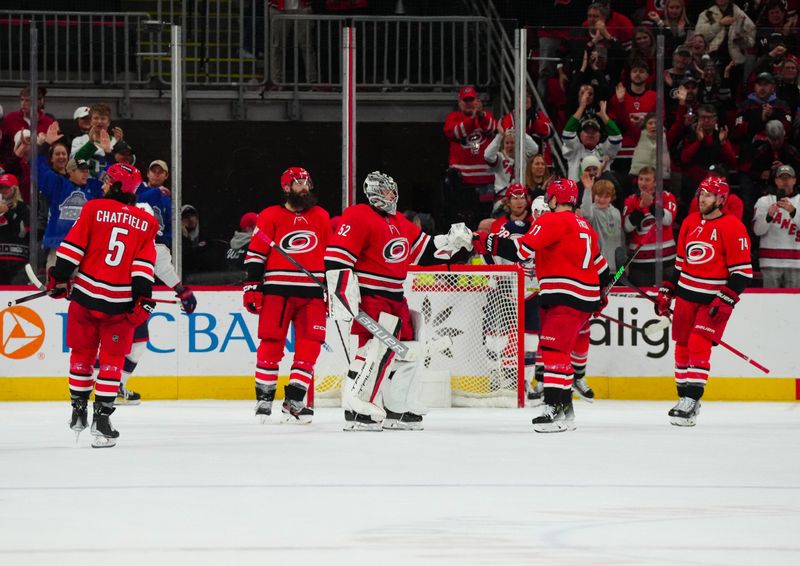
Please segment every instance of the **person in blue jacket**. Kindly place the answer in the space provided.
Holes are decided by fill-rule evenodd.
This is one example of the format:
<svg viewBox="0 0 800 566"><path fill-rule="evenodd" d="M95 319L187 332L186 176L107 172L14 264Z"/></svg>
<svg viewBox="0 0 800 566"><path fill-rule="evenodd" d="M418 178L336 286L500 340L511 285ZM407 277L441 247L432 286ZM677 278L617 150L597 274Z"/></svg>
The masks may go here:
<svg viewBox="0 0 800 566"><path fill-rule="evenodd" d="M43 244L49 251L46 264L48 268L55 264L55 252L70 229L78 218L86 201L103 197L102 187L103 181L89 177L90 164L86 161L70 159L66 165L67 178L52 170L46 156L46 152L38 157L38 179L39 191L47 200L49 209L47 226L44 235Z"/></svg>

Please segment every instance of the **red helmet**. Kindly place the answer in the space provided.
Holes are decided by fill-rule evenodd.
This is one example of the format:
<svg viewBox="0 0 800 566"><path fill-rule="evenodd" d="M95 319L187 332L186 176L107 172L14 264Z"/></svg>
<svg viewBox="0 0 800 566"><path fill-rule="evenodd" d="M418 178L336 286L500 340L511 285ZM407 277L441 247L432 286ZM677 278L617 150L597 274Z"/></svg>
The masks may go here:
<svg viewBox="0 0 800 566"><path fill-rule="evenodd" d="M506 195L509 199L514 196L521 196L528 197L529 195L528 191L526 187L520 183L514 183L510 184L506 190Z"/></svg>
<svg viewBox="0 0 800 566"><path fill-rule="evenodd" d="M314 187L309 172L303 168L294 166L285 170L281 176L280 182L282 190L287 191L291 188L294 181L303 180L307 180L309 186L309 190Z"/></svg>
<svg viewBox="0 0 800 566"><path fill-rule="evenodd" d="M569 204L574 206L577 205L578 197L578 188L576 183L570 179L560 178L549 184L546 190L546 201L549 203L552 197L556 196L556 204Z"/></svg>
<svg viewBox="0 0 800 566"><path fill-rule="evenodd" d="M730 188L727 182L723 177L714 175L707 177L700 182L697 192L698 196L703 191L705 191L715 195L717 199L717 207L721 209L724 205L730 193Z"/></svg>
<svg viewBox="0 0 800 566"><path fill-rule="evenodd" d="M105 173L105 180L112 185L117 182L121 184L121 192L134 194L141 183L142 179L140 171L132 165L121 163L117 163L110 166Z"/></svg>

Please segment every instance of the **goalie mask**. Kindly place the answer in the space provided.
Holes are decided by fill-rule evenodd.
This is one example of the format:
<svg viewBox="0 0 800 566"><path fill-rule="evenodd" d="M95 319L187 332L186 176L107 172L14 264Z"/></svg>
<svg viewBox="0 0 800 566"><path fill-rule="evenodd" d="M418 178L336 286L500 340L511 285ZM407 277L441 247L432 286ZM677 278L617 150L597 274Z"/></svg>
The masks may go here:
<svg viewBox="0 0 800 566"><path fill-rule="evenodd" d="M390 215L396 214L397 208L398 192L398 188L393 178L378 171L375 171L368 174L363 184L364 192L370 205Z"/></svg>

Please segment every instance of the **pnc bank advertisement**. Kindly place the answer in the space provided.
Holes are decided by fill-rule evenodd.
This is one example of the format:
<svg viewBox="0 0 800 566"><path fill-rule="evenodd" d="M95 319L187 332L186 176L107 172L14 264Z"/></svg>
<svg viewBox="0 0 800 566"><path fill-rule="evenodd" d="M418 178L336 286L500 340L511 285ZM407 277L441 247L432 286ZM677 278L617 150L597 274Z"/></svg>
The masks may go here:
<svg viewBox="0 0 800 566"><path fill-rule="evenodd" d="M257 317L246 312L241 305L241 293L237 291L205 290L197 288L198 309L191 315L183 314L177 304L159 304L149 324L150 340L134 377L212 377L219 378L252 376L255 369L255 353L258 345ZM712 378L795 379L800 375L800 356L796 355L796 313L800 312L800 294L756 292L745 293L735 310L724 337L725 341L770 369L769 377L739 357L717 346L712 356ZM67 376L69 355L65 340L68 301L45 298L6 308L8 302L33 291L18 288L0 291L0 387L3 378L53 378ZM603 319L593 319L591 325L592 344L587 373L589 377L626 378L670 378L673 373L673 354L667 328L646 336ZM440 294L429 297L434 311L446 308L452 310L448 323L457 330L452 357L432 360L432 368L449 370L454 377L469 371L458 348L476 349L475 343L468 343L465 336L481 334L481 312L459 305L458 296L452 299ZM640 327L656 324L657 320L650 302L624 292L612 295L604 314ZM317 375L343 375L347 364L342 345L333 322L329 320L328 337L317 366ZM294 346L294 333L290 330L280 375L288 375ZM156 297L166 299L174 298L170 292L159 292Z"/></svg>

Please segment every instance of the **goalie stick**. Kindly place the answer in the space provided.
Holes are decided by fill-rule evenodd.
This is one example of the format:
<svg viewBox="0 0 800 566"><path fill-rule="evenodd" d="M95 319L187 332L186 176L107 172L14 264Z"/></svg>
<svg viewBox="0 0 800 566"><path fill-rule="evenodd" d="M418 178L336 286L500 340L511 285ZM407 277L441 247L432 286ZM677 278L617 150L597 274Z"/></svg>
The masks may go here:
<svg viewBox="0 0 800 566"><path fill-rule="evenodd" d="M722 340L713 341L714 345L719 345L726 349L733 354L747 362L766 374L770 374L770 370L734 347ZM629 287L636 291L640 296L657 305L659 301L647 294L644 290L639 287L634 285L628 281L627 283ZM673 313L672 309L670 309L668 318L671 320Z"/></svg>
<svg viewBox="0 0 800 566"><path fill-rule="evenodd" d="M371 317L365 313L360 309L355 314L348 305L348 310L353 317L358 322L380 341L393 351L401 358L406 358L409 352L409 347L401 342L400 340ZM299 269L326 293L327 289L325 284L278 245L271 238L256 228L254 235L280 254Z"/></svg>

